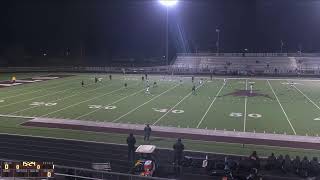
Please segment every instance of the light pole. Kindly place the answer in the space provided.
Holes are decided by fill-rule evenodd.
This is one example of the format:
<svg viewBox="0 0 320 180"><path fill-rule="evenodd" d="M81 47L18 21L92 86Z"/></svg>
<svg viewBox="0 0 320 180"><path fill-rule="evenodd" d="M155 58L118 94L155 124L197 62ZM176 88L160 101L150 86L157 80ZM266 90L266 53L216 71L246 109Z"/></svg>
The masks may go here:
<svg viewBox="0 0 320 180"><path fill-rule="evenodd" d="M217 28L216 30L217 36L217 42L216 43L217 51L216 52L218 56L219 54L220 40L220 29Z"/></svg>
<svg viewBox="0 0 320 180"><path fill-rule="evenodd" d="M166 64L168 67L169 63L169 49L168 45L169 47L169 41L168 43L169 39L169 8L175 6L178 2L178 0L159 0L160 4L164 5L166 8Z"/></svg>

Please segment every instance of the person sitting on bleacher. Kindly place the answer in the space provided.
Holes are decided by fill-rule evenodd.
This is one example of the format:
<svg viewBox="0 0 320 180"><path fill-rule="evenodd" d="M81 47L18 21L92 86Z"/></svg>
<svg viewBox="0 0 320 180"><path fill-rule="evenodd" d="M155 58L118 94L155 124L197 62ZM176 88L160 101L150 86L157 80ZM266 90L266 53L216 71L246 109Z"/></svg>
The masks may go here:
<svg viewBox="0 0 320 180"><path fill-rule="evenodd" d="M276 164L276 156L275 158L274 153L273 153L268 157L266 167L267 170L273 170L275 168Z"/></svg>
<svg viewBox="0 0 320 180"><path fill-rule="evenodd" d="M286 173L290 172L292 169L292 163L289 155L287 154L285 157L283 165L283 172Z"/></svg>
<svg viewBox="0 0 320 180"><path fill-rule="evenodd" d="M293 161L292 163L294 170L296 174L299 174L301 166L301 161L299 156L296 156L296 157Z"/></svg>

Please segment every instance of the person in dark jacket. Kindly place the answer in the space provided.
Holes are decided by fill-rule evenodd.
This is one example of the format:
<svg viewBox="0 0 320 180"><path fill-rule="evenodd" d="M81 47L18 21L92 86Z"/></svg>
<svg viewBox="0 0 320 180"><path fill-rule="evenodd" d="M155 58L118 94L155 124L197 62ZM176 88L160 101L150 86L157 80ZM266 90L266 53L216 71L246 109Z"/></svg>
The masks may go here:
<svg viewBox="0 0 320 180"><path fill-rule="evenodd" d="M276 158L273 152L271 155L271 156L268 157L266 167L267 170L273 170L276 166Z"/></svg>
<svg viewBox="0 0 320 180"><path fill-rule="evenodd" d="M149 125L148 123L144 129L144 141L147 141L145 140L149 141L149 138L151 134L152 129L151 128Z"/></svg>
<svg viewBox="0 0 320 180"><path fill-rule="evenodd" d="M317 157L313 157L313 158L310 162L310 174L313 176L317 176L319 175L320 167L318 160L318 159Z"/></svg>
<svg viewBox="0 0 320 180"><path fill-rule="evenodd" d="M288 155L289 154L285 155L285 157L283 165L283 172L285 173L289 173L292 169L292 164L290 156Z"/></svg>
<svg viewBox="0 0 320 180"><path fill-rule="evenodd" d="M251 163L252 167L250 168L254 168L259 169L260 167L260 160L258 156L256 151L253 151L251 155L250 154L249 159Z"/></svg>
<svg viewBox="0 0 320 180"><path fill-rule="evenodd" d="M303 160L301 162L301 167L300 176L304 177L308 177L309 173L309 169L310 165L309 163L310 163L307 157L308 156L304 156Z"/></svg>
<svg viewBox="0 0 320 180"><path fill-rule="evenodd" d="M181 143L181 138L178 138L177 142L173 145L174 155L174 164L181 165L182 155L183 157L184 146L182 142Z"/></svg>
<svg viewBox="0 0 320 180"><path fill-rule="evenodd" d="M129 162L134 160L135 146L136 140L134 136L133 137L133 133L129 133L131 134L127 137L128 151L128 160Z"/></svg>
<svg viewBox="0 0 320 180"><path fill-rule="evenodd" d="M301 165L301 161L299 156L295 156L297 157L293 160L293 163L292 161L293 168L296 174L299 174L300 173Z"/></svg>

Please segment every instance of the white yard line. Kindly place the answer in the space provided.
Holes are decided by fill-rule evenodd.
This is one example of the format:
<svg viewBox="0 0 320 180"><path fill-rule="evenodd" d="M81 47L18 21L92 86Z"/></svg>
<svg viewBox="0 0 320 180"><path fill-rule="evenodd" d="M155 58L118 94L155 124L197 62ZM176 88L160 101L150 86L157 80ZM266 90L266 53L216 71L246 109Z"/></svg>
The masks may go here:
<svg viewBox="0 0 320 180"><path fill-rule="evenodd" d="M306 95L299 89L294 85L293 86L294 88L300 92L303 96L309 100L309 102L311 102L314 106L320 110L320 107Z"/></svg>
<svg viewBox="0 0 320 180"><path fill-rule="evenodd" d="M142 89L136 92L121 98L107 105L108 106L112 105L121 101L127 98L135 95L145 90L146 89ZM81 118L89 115L93 113L98 111L99 110L101 109L96 109L94 110L89 112L85 114L79 116L75 118L77 120Z"/></svg>
<svg viewBox="0 0 320 180"><path fill-rule="evenodd" d="M11 103L4 105L0 106L0 108L10 106L16 104L17 104L28 101L35 99L37 99L43 97L49 96L51 95L58 94L58 93L67 91L71 89L75 89L73 88L69 88L67 89L63 89L65 90L58 91L51 93L46 94L41 96L37 96L29 99L24 99L26 100L19 101L12 103ZM70 84L74 84L76 83L72 83ZM64 86L66 85L64 84L63 84Z"/></svg>
<svg viewBox="0 0 320 180"><path fill-rule="evenodd" d="M192 94L192 92L189 93L182 99L177 103L169 110L158 119L151 125L155 125L164 117L170 112L177 106ZM204 85L204 83L201 84L201 85L196 88L197 89Z"/></svg>
<svg viewBox="0 0 320 180"><path fill-rule="evenodd" d="M108 85L104 85L104 86L97 87L94 89L82 92L79 92L69 96L67 96L63 98L58 99L54 101L50 101L47 103L55 103L62 100L70 98L76 96L80 94L82 94L94 91L105 87L109 85L108 83ZM31 109L38 107L39 106L33 106L31 107L30 107L17 111L10 113L10 115L13 115L17 113L25 111ZM75 89L79 89L78 87L76 88L72 88ZM88 84L91 85L93 84Z"/></svg>
<svg viewBox="0 0 320 180"><path fill-rule="evenodd" d="M253 79L249 78L252 80L264 80L268 81L266 80L277 81L285 81L289 80L292 81L290 80L295 81L301 81L314 82L318 82L320 81L319 77L318 79L307 79L299 78L301 79L295 78L251 78ZM235 80L244 80L248 78L245 77L241 78L231 77L227 77L227 79ZM226 79L225 77L214 77L216 78L212 78L215 79Z"/></svg>
<svg viewBox="0 0 320 180"><path fill-rule="evenodd" d="M226 84L224 82L222 86L220 89L213 100L212 101L208 108L207 109L205 113L202 117L197 126L197 128L199 128L206 116L209 111L219 95L222 90Z"/></svg>
<svg viewBox="0 0 320 180"><path fill-rule="evenodd" d="M20 118L33 119L37 117L23 116L10 115L0 114L0 117L4 117L15 118Z"/></svg>
<svg viewBox="0 0 320 180"><path fill-rule="evenodd" d="M246 132L246 127L247 113L247 105L248 97L246 94L245 98L244 111L244 119L243 132ZM247 85L247 78L246 81L246 85L245 90L247 91L248 90Z"/></svg>
<svg viewBox="0 0 320 180"><path fill-rule="evenodd" d="M131 110L125 114L119 117L112 121L113 122L115 122L128 115L135 111L141 107L157 98L166 93L179 86L181 84L178 84L169 89L156 96L142 104L135 108Z"/></svg>
<svg viewBox="0 0 320 180"><path fill-rule="evenodd" d="M288 122L291 128L295 135L296 135L296 132L292 124L287 115L287 114L284 109L277 96L273 89L271 84L270 83L268 79L267 81L273 93L277 100L277 101L279 104Z"/></svg>
<svg viewBox="0 0 320 180"><path fill-rule="evenodd" d="M108 95L112 93L120 90L124 88L125 87L122 87L118 89L112 91L98 96L82 101L79 102L65 107L58 110L54 111L51 112L40 116L41 117L45 117L51 114L62 111L63 110L67 109L74 106L87 102L101 97Z"/></svg>

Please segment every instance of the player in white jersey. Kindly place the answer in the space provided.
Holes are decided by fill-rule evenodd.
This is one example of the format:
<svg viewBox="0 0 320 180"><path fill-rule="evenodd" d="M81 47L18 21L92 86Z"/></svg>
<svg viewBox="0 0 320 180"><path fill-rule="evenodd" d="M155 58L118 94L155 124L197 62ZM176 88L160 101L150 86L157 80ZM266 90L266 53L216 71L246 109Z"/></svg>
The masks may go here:
<svg viewBox="0 0 320 180"><path fill-rule="evenodd" d="M149 88L150 90L149 80L147 80L146 83L146 89L145 93L148 94L150 94Z"/></svg>
<svg viewBox="0 0 320 180"><path fill-rule="evenodd" d="M253 84L250 84L250 92L252 95L253 89Z"/></svg>
<svg viewBox="0 0 320 180"><path fill-rule="evenodd" d="M293 81L290 82L290 87L292 88L294 85Z"/></svg>

